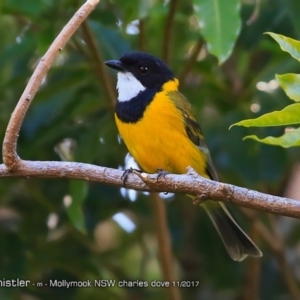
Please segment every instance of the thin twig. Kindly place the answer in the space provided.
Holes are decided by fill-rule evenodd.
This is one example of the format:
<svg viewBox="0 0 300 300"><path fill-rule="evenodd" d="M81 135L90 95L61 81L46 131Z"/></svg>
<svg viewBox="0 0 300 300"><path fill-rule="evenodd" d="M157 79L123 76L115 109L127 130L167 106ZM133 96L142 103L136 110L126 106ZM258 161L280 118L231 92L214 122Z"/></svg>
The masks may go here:
<svg viewBox="0 0 300 300"><path fill-rule="evenodd" d="M288 263L285 251L284 244L284 243L276 228L274 216L269 215L270 218L272 230L273 235L277 242L277 249L273 249L277 259L281 272L284 282L285 282L290 294L292 300L299 300L300 298L300 292L297 284Z"/></svg>
<svg viewBox="0 0 300 300"><path fill-rule="evenodd" d="M300 292L298 288L298 286L293 275L289 265L288 264L286 256L284 251L284 247L283 246L276 252L275 252L279 266L280 266L281 272L284 282L285 282L291 297L290 299L296 300L300 300Z"/></svg>
<svg viewBox="0 0 300 300"><path fill-rule="evenodd" d="M261 260L256 259L251 257L248 262L248 268L246 274L246 282L244 287L243 288L243 293L240 299L245 300L258 300L260 299L259 295L259 291L260 285L259 287L260 279L260 275L261 267L260 269Z"/></svg>
<svg viewBox="0 0 300 300"><path fill-rule="evenodd" d="M138 42L138 46L140 51L145 51L146 47L145 29L145 19L140 19L139 22L139 31Z"/></svg>
<svg viewBox="0 0 300 300"><path fill-rule="evenodd" d="M196 43L192 50L192 52L187 62L184 66L183 70L181 72L178 77L179 81L183 83L185 80L190 70L194 65L201 50L203 45L203 40L201 37Z"/></svg>
<svg viewBox="0 0 300 300"><path fill-rule="evenodd" d="M251 25L257 20L259 15L260 9L260 4L261 6L260 0L256 0L255 3L254 11L252 13L250 17L246 22L246 25L250 26Z"/></svg>
<svg viewBox="0 0 300 300"><path fill-rule="evenodd" d="M170 300L177 300L181 299L178 287L171 283L177 280L174 271L174 264L172 251L171 245L171 241L168 229L165 204L161 198L160 198L158 193L153 193L150 195L150 199L155 222L156 235L158 240L158 248L160 265L162 269L163 277L164 281L168 281L170 284L166 291Z"/></svg>
<svg viewBox="0 0 300 300"><path fill-rule="evenodd" d="M268 243L271 249L275 255L277 259L279 267L280 267L282 276L284 281L285 282L291 297L291 299L295 300L299 300L300 291L293 275L290 267L287 260L286 256L283 242L281 238L278 234L274 225L271 221L272 230L268 229L263 223L254 217L253 213L250 212L243 209L244 214L254 221L253 225L256 230Z"/></svg>
<svg viewBox="0 0 300 300"><path fill-rule="evenodd" d="M29 107L35 95L39 88L44 77L56 58L63 49L67 42L80 25L95 7L98 4L99 0L87 0L85 4L81 6L74 16L70 20L53 42L46 53L41 59L38 65L28 83L14 111L11 116L6 132L3 144L3 161L9 170L15 169L20 160L20 159L16 151L17 145L17 141L22 122Z"/></svg>
<svg viewBox="0 0 300 300"><path fill-rule="evenodd" d="M89 50L90 50L91 56L92 61L90 61L92 67L99 81L100 85L102 85L108 97L110 105L113 109L115 108L116 100L117 97L115 88L112 81L108 75L108 74L104 69L104 61L100 51L99 50L96 41L92 32L89 25L88 25L87 21L82 22L82 27L84 34L85 40Z"/></svg>
<svg viewBox="0 0 300 300"><path fill-rule="evenodd" d="M162 192L169 192L189 194L199 196L205 195L209 199L233 203L240 206L278 214L296 218L300 218L300 201L284 197L279 197L232 185L210 180L200 176L188 166L188 173L180 175L174 174L169 174L164 177L164 180L157 180L157 174L149 174L143 173L138 175L134 174L129 175L126 182L126 187L129 188L143 191ZM0 164L0 178L9 177L42 178L58 178L79 179L109 184L121 187L124 183L121 179L124 171L89 164L70 162L42 161L32 161L20 160L16 170L9 170L4 164Z"/></svg>
<svg viewBox="0 0 300 300"><path fill-rule="evenodd" d="M177 4L177 0L170 0L169 5L169 10L164 29L164 32L162 44L163 45L162 52L162 57L164 61L168 64L169 62L169 58L171 43L171 35L176 9Z"/></svg>
<svg viewBox="0 0 300 300"><path fill-rule="evenodd" d="M241 297L238 297L242 300L259 300L260 298L260 292L259 294L260 288L260 280L261 266L262 260L259 260L252 257L250 257L247 263L247 268L245 274L246 274L245 279L244 286L242 286L241 291ZM254 225L252 223L252 229L250 232L250 236L253 241L257 241L258 236L259 238L259 233L256 229Z"/></svg>

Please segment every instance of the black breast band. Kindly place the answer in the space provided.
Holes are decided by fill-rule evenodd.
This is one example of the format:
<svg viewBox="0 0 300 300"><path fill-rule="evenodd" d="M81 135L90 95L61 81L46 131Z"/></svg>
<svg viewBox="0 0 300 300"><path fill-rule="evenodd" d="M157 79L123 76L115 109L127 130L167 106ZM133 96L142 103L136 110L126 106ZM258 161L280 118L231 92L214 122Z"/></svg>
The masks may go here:
<svg viewBox="0 0 300 300"><path fill-rule="evenodd" d="M139 121L143 116L144 112L148 106L154 98L157 91L156 90L147 88L146 90L142 91L135 97L130 100L126 101L118 101L116 105L115 111L118 118L125 123L135 123Z"/></svg>

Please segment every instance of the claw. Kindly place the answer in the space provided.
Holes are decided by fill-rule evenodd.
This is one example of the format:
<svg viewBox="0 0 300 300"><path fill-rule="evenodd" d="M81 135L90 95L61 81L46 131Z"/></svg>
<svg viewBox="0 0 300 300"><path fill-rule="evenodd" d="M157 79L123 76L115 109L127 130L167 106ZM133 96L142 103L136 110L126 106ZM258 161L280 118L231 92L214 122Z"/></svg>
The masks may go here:
<svg viewBox="0 0 300 300"><path fill-rule="evenodd" d="M137 169L133 169L131 166L130 168L125 170L121 177L121 179L123 182L123 186L127 185L126 184L126 182L128 178L129 174L131 174L135 172L137 172L141 173L142 171Z"/></svg>
<svg viewBox="0 0 300 300"><path fill-rule="evenodd" d="M158 168L156 171L157 174L158 172L157 179L158 182L159 178L163 177L165 180L165 176L168 174L170 174L169 172L165 171L161 168ZM168 192L163 192L165 196L166 194L167 196Z"/></svg>
<svg viewBox="0 0 300 300"><path fill-rule="evenodd" d="M169 172L162 170L164 169L158 168L156 171L157 175L158 173L157 178L157 182L159 179L159 178L163 177L164 179L166 175L171 174Z"/></svg>
<svg viewBox="0 0 300 300"><path fill-rule="evenodd" d="M130 169L126 169L123 173L121 177L121 179L123 182L123 186L125 186L126 182L127 179L129 174L132 173L132 168L128 168Z"/></svg>

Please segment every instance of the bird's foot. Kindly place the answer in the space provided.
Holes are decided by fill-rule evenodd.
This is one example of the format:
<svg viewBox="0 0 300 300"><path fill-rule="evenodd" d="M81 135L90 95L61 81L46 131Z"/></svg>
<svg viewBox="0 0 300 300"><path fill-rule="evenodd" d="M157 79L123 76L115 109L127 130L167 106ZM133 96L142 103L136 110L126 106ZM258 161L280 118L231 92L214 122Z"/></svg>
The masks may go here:
<svg viewBox="0 0 300 300"><path fill-rule="evenodd" d="M130 174L142 173L142 171L137 169L131 168L130 166L130 168L125 170L121 177L121 179L123 182L123 186L125 186L129 175Z"/></svg>
<svg viewBox="0 0 300 300"><path fill-rule="evenodd" d="M168 171L164 171L162 168L158 168L156 171L157 175L157 182L162 176L165 180L165 176L171 173L167 172Z"/></svg>
<svg viewBox="0 0 300 300"><path fill-rule="evenodd" d="M165 171L161 168L158 168L156 171L157 175L158 173L157 178L157 182L159 179L159 178L163 177L165 180L165 176L168 174L170 174L169 172ZM162 192L166 195L169 193L167 192Z"/></svg>

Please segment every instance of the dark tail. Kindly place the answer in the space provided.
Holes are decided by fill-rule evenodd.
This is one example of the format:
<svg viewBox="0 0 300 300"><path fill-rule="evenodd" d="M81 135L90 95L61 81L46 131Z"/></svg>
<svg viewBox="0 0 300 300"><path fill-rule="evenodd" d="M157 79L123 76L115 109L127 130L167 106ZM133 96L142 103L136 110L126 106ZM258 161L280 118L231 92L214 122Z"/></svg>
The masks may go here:
<svg viewBox="0 0 300 300"><path fill-rule="evenodd" d="M241 261L248 256L261 257L262 253L259 249L254 243L240 227L231 215L230 213L223 203L213 201L209 201L202 204L209 217L213 223L219 234L225 246L230 257L235 261Z"/></svg>

